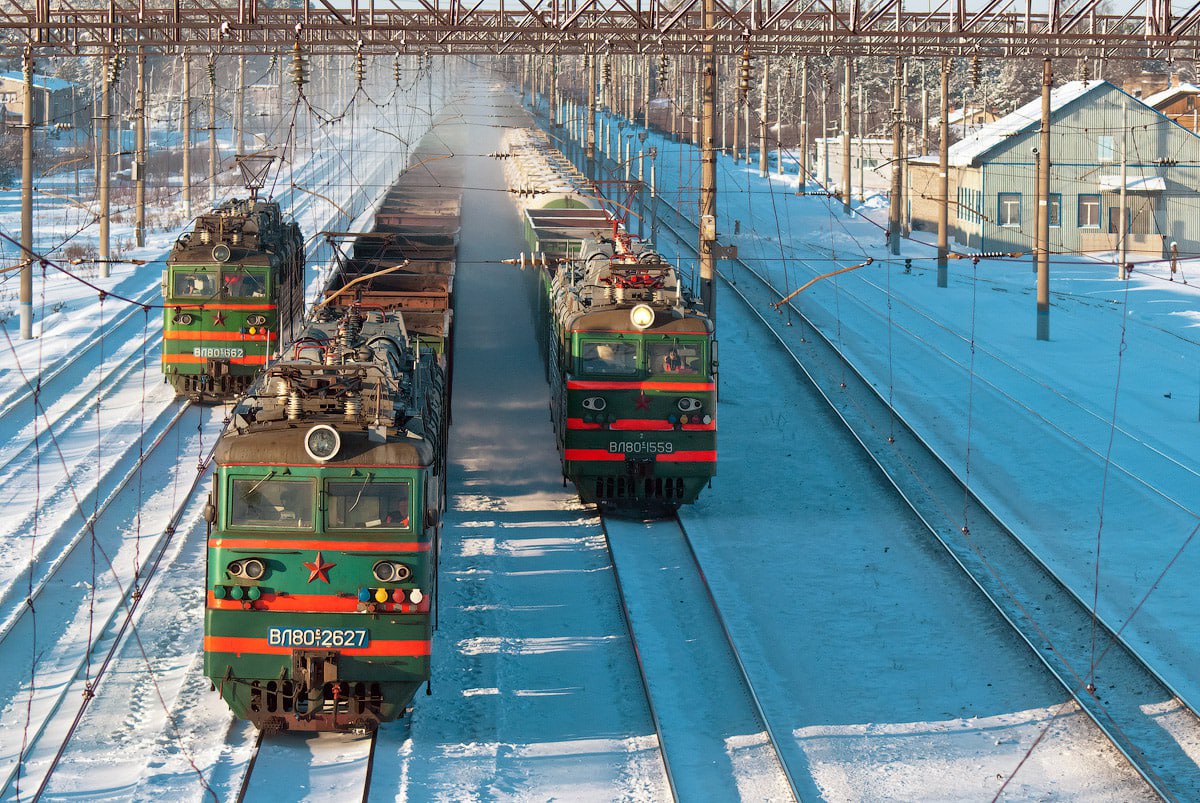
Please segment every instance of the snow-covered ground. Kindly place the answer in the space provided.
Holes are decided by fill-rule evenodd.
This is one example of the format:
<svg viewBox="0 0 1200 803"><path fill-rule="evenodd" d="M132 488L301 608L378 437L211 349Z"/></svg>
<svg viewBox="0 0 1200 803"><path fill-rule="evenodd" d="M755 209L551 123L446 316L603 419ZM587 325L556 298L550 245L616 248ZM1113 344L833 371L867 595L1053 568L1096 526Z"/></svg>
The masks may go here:
<svg viewBox="0 0 1200 803"><path fill-rule="evenodd" d="M905 242L913 273L883 252L879 228L816 197L796 198L794 177L763 179L721 157L719 211L727 241L786 290L820 273L875 255L876 265L818 283L796 301L978 493L1085 599L1097 591L1100 612L1193 698L1197 648L1194 534L1200 509L1196 294L1192 285L1166 282L1164 266L1140 266L1130 282L1118 282L1111 264L1078 260L1055 262L1051 342L1036 342L1030 264L953 262L949 289L936 289L928 248ZM884 484L847 499L874 471L820 408L750 315L725 295L720 320L722 396L719 476L685 518L728 619L803 757L812 791L832 800L966 799L1127 800L1145 797L1141 784L913 521L897 519ZM432 697L419 697L411 724L385 727L377 753L372 796L402 799L664 799L666 783L597 519L560 482L528 303L528 276L498 262L522 250L516 215L504 205L499 163L490 159L505 125L524 124L496 83L477 77L456 87L472 95L443 137L463 162L466 184L458 311L452 464ZM250 753L251 729L233 720L200 673L203 524L193 503L142 608L137 640L123 645L50 786L50 799L225 799L234 792ZM294 182L310 191L279 191L307 233L349 224L321 195L360 211L399 167L395 140L364 120L314 128L310 159L296 161ZM48 372L100 326L100 303L91 290L55 275L34 284L39 338L19 343L15 313L3 325L0 399L10 398L28 376ZM117 458L118 423L166 408L167 400L149 395L101 406L99 417L55 433L87 463ZM53 501L21 476L3 477L8 529L0 551L5 596L20 594L31 546L15 523ZM39 248L95 235L76 205L39 201ZM695 150L654 136L659 187L695 188L699 165ZM134 298L156 291L161 264L115 267L104 289ZM12 758L20 749L27 714L19 695L4 701L0 753ZM0 193L0 229L16 239L19 219L13 193ZM127 255L159 260L179 229L152 233L154 246ZM411 142L428 119L413 111L397 136ZM0 445L1 460L31 439L25 428ZM280 779L280 800L318 797ZM146 386L158 387L158 352L148 350ZM15 273L0 278L4 303L15 307ZM74 480L85 495L95 484L86 470ZM195 467L196 446L189 442L180 464ZM95 374L80 382L82 397L96 385ZM108 320L120 304L110 297L103 305Z"/></svg>

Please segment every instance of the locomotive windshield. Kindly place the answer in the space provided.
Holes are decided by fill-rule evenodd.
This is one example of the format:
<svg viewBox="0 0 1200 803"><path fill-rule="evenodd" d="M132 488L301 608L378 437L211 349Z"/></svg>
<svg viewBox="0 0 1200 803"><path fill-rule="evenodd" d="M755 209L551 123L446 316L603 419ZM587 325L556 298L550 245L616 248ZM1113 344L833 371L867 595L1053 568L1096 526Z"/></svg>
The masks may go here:
<svg viewBox="0 0 1200 803"><path fill-rule="evenodd" d="M647 358L649 372L657 374L677 375L681 374L692 375L703 373L703 353L702 344L694 342L667 341L647 344Z"/></svg>
<svg viewBox="0 0 1200 803"><path fill-rule="evenodd" d="M330 530L359 529L410 529L412 519L410 511L411 484L407 482L378 482L369 476L363 480L328 482L326 486L327 502L326 528Z"/></svg>
<svg viewBox="0 0 1200 803"><path fill-rule="evenodd" d="M638 351L636 342L614 341L582 341L580 350L581 362L581 373L595 375L632 375L638 372Z"/></svg>
<svg viewBox="0 0 1200 803"><path fill-rule="evenodd" d="M173 296L177 298L210 298L215 297L217 290L217 277L212 274L190 271L178 271L174 273L171 288Z"/></svg>
<svg viewBox="0 0 1200 803"><path fill-rule="evenodd" d="M263 298L266 294L266 279L262 270L249 270L239 267L225 267L222 272L222 279L226 296L234 298Z"/></svg>
<svg viewBox="0 0 1200 803"><path fill-rule="evenodd" d="M314 483L310 480L272 479L272 473L268 473L264 478L232 478L230 485L230 500L228 522L230 526L281 529L313 529Z"/></svg>

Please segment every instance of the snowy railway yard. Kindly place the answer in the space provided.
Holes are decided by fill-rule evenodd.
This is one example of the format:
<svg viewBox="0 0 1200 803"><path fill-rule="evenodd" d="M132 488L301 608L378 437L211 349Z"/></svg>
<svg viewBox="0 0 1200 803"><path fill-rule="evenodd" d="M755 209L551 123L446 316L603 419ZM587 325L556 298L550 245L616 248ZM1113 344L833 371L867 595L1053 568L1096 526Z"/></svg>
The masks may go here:
<svg viewBox="0 0 1200 803"><path fill-rule="evenodd" d="M1149 264L1120 284L1106 263L1055 265L1055 341L1035 344L1027 263L956 263L950 289L936 289L919 243L903 245L918 267L906 274L868 220L843 217L825 198L795 198L795 178L762 178L721 156L722 215L740 220L741 263L725 262L720 306L721 400L718 478L677 524L603 520L561 482L525 274L500 263L525 249L495 153L506 128L531 124L512 96L481 76L461 86L437 131L466 176L456 298L455 396L431 695L418 694L410 717L365 737L258 734L231 715L202 673L207 458L228 411L176 402L159 377L159 315L49 276L42 310L63 301L32 343L17 343L10 318L0 384L0 490L8 514L0 525L0 707L0 800L323 800L332 799L533 800L1115 800L1200 799L1200 739L1193 711L1199 643L1193 538L1197 528L1196 292ZM392 139L360 122L352 169L338 156L343 130L291 179L353 210L354 224L313 193L280 193L307 233L356 224L393 177ZM695 151L655 134L659 186L694 186ZM153 304L159 268L114 268L108 292ZM834 264L874 257L877 265L817 284L779 315L768 304ZM695 231L665 206L658 210L660 250L684 253ZM309 278L325 256L313 239ZM173 232L143 254L159 260ZM406 140L419 138L422 122L410 120Z"/></svg>

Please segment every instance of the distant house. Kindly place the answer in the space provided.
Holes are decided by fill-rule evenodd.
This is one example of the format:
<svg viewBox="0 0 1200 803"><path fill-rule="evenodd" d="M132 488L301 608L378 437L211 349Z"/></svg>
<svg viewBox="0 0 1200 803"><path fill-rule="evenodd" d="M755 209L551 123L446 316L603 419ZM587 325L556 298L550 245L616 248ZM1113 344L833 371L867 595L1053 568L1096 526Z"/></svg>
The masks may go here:
<svg viewBox="0 0 1200 803"><path fill-rule="evenodd" d="M1162 90L1141 100L1145 103L1179 124L1195 132L1200 132L1200 105L1197 101L1200 90L1200 86L1188 82Z"/></svg>
<svg viewBox="0 0 1200 803"><path fill-rule="evenodd" d="M53 77L34 75L32 82L34 94L33 114L35 126L86 127L87 114L85 99L74 83ZM25 82L21 71L0 72L0 105L4 119L8 125L20 124L23 118Z"/></svg>
<svg viewBox="0 0 1200 803"><path fill-rule="evenodd" d="M987 108L969 106L950 110L948 114L948 123L952 132L961 133L964 137L971 131L995 121L999 117L996 113ZM933 119L930 123L931 129L936 130L940 125L940 121Z"/></svg>
<svg viewBox="0 0 1200 803"><path fill-rule="evenodd" d="M1116 248L1119 229L1122 149L1127 154L1126 213L1129 251L1164 256L1174 241L1183 253L1200 253L1200 207L1195 202L1200 186L1200 136L1110 83L1073 81L1053 90L1051 97L1051 170L1049 207L1051 248L1053 252L1110 251ZM1036 166L1042 103L1039 97L1014 112L949 147L951 235L960 246L979 251L1032 251L1037 207ZM913 229L936 230L939 191L937 155L929 154L910 160L907 185Z"/></svg>
<svg viewBox="0 0 1200 803"><path fill-rule="evenodd" d="M891 187L893 159L893 140L878 138L860 138L852 136L850 140L851 174L851 195L859 197L889 191ZM815 160L811 171L817 181L830 190L842 189L844 154L843 141L841 137L815 138Z"/></svg>

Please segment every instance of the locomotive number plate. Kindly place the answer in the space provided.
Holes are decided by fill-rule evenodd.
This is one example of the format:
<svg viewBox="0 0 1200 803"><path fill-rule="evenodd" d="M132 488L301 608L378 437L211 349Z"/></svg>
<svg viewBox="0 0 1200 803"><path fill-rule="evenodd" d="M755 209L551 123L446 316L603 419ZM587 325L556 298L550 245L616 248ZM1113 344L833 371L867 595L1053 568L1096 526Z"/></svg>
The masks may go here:
<svg viewBox="0 0 1200 803"><path fill-rule="evenodd" d="M609 453L640 454L670 454L674 452L674 443L667 441L610 441L608 447Z"/></svg>
<svg viewBox="0 0 1200 803"><path fill-rule="evenodd" d="M369 635L367 629L315 628L302 628L270 627L267 633L268 646L299 648L357 648L366 647L369 643Z"/></svg>
<svg viewBox="0 0 1200 803"><path fill-rule="evenodd" d="M218 359L225 358L241 358L245 356L244 349L232 347L193 347L193 356L197 357Z"/></svg>

